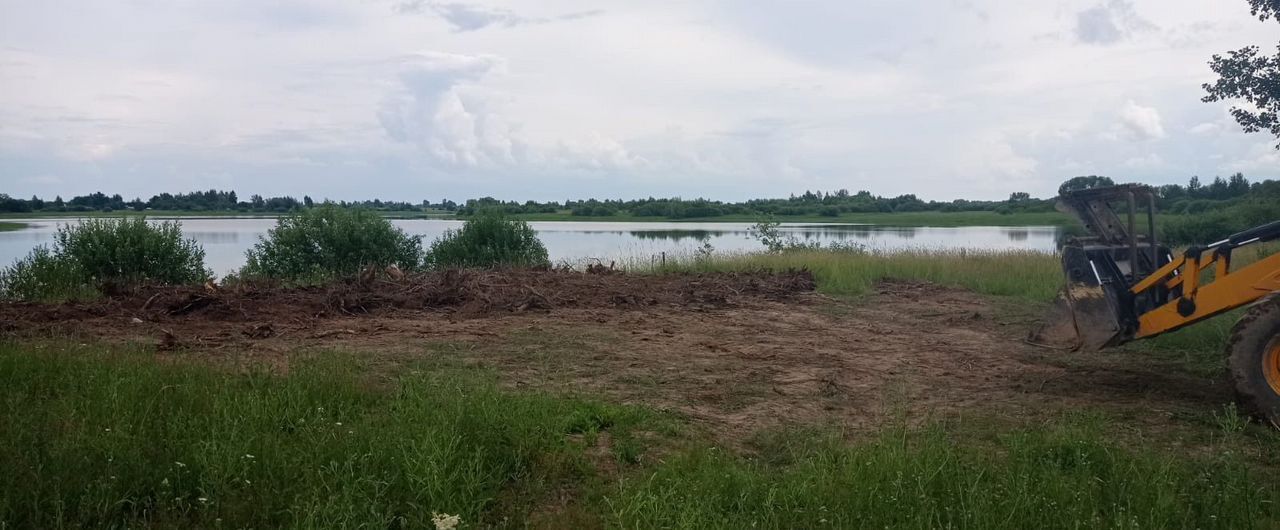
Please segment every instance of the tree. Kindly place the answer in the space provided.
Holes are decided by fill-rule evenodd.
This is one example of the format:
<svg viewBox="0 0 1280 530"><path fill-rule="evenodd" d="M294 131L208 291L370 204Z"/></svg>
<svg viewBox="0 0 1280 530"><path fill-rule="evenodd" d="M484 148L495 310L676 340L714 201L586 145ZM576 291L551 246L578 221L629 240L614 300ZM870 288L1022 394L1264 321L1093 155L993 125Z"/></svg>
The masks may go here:
<svg viewBox="0 0 1280 530"><path fill-rule="evenodd" d="M1265 21L1273 17L1280 21L1280 0L1249 0L1251 7L1251 14L1258 16L1261 21Z"/></svg>
<svg viewBox="0 0 1280 530"><path fill-rule="evenodd" d="M1251 109L1233 105L1229 111L1247 134L1266 130L1280 140L1280 46L1277 44L1277 54L1273 56L1261 54L1259 46L1251 46L1228 52L1227 56L1213 55L1209 64L1211 68L1220 78L1215 82L1202 85L1208 94L1201 100L1205 102L1213 102L1229 100L1242 100L1250 104ZM1251 13L1264 22L1271 18L1280 23L1280 0L1248 0L1251 6ZM1275 148L1280 150L1279 140Z"/></svg>
<svg viewBox="0 0 1280 530"><path fill-rule="evenodd" d="M1012 192L1009 198L1009 202L1018 202L1028 200L1030 199L1030 194L1027 192Z"/></svg>
<svg viewBox="0 0 1280 530"><path fill-rule="evenodd" d="M1074 177L1061 184L1058 190L1059 196L1069 192L1115 185L1113 180L1108 177L1102 176L1091 175L1089 176L1080 176Z"/></svg>

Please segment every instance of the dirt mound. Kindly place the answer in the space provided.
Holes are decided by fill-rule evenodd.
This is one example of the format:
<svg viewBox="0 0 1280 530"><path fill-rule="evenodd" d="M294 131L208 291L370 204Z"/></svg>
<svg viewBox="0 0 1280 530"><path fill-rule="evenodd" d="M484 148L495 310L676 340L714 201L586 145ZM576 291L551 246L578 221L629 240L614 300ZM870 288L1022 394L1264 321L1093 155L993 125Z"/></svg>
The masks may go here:
<svg viewBox="0 0 1280 530"><path fill-rule="evenodd" d="M580 273L561 270L451 270L407 276L399 280L350 280L319 287L292 288L250 285L229 288L201 287L160 287L143 289L127 295L85 303L52 304L0 303L0 321L7 323L0 331L20 329L23 323L47 323L117 315L126 315L153 322L196 319L208 321L255 321L374 314L398 310L437 311L478 318L489 314L572 308L626 308L658 306L704 309L731 307L749 298L777 300L815 289L813 277L808 271L756 272L662 275Z"/></svg>

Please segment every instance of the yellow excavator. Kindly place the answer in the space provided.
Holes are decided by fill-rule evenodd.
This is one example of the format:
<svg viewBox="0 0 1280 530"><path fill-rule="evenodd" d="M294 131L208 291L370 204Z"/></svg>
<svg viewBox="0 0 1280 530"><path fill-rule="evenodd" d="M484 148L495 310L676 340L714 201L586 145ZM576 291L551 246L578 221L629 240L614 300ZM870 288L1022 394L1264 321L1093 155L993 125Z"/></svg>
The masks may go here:
<svg viewBox="0 0 1280 530"><path fill-rule="evenodd" d="M1250 306L1234 327L1227 346L1228 363L1239 405L1249 414L1280 428L1280 251L1241 267L1232 267L1232 253L1243 247L1280 239L1280 221L1271 222L1204 245L1193 245L1175 253L1158 241L1155 223L1156 197L1151 187L1140 185L1123 185L1064 192L1058 199L1058 209L1078 216L1088 235L1070 238L1062 245L1061 256L1066 283L1048 319L1030 335L1029 342L1066 349L1093 351L1164 334L1241 307ZM1145 226L1139 226L1139 216L1145 217Z"/></svg>

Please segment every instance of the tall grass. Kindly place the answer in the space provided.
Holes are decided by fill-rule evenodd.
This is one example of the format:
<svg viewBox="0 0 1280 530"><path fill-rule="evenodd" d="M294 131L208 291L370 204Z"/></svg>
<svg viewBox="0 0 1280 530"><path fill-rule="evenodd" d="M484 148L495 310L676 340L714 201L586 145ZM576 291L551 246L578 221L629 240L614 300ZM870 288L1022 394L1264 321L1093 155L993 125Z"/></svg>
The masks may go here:
<svg viewBox="0 0 1280 530"><path fill-rule="evenodd" d="M224 374L203 366L160 365L144 354L99 350L34 352L20 345L0 344L0 472L0 528L165 527L428 528L433 511L460 516L469 527L499 524L504 516L518 517L561 484L580 482L592 472L582 444L571 437L608 428L620 435L645 416L636 409L529 394L503 394L485 375L456 369L408 374L389 389L377 389L359 378L356 364L338 355L298 366L289 376Z"/></svg>
<svg viewBox="0 0 1280 530"><path fill-rule="evenodd" d="M715 255L702 259L675 259L653 268L660 272L693 271L734 271L739 270L805 268L813 272L820 291L831 294L860 295L868 293L876 282L885 279L925 280L945 285L967 288L985 294L1008 296L1031 301L1050 301L1063 283L1061 267L1056 256L1028 251L986 251L904 250L879 253L851 251L811 250L798 250L779 253L762 253Z"/></svg>
<svg viewBox="0 0 1280 530"><path fill-rule="evenodd" d="M1203 460L1139 450L1134 452L1106 440L1106 424L1085 419L1002 434L993 447L961 443L941 429L891 429L870 442L851 445L836 437L810 438L810 433L792 432L758 459L748 460L709 448L672 456L655 471L627 479L609 503L610 517L621 528L1067 528L1274 528L1280 494L1275 481L1264 474L1252 474L1242 460L1228 454Z"/></svg>
<svg viewBox="0 0 1280 530"><path fill-rule="evenodd" d="M761 436L751 457L714 446L697 435L670 437L669 419L640 409L499 389L485 373L443 365L419 366L388 381L366 379L352 357L331 354L293 363L289 375L220 372L211 367L155 362L145 353L46 344L47 351L0 342L0 507L0 528L193 527L430 528L433 512L461 515L464 527L501 527L736 528L1103 528L1274 528L1280 485L1267 473L1253 473L1240 453L1171 454L1138 443L1129 448L1107 440L1108 423L1096 417L1058 419L1018 431L973 437L938 427L894 428L873 439L851 443L836 435L794 429ZM602 456L596 448L605 431L613 442ZM661 458L635 458L650 451Z"/></svg>
<svg viewBox="0 0 1280 530"><path fill-rule="evenodd" d="M0 232L21 230L28 226L22 223L4 222L0 222Z"/></svg>

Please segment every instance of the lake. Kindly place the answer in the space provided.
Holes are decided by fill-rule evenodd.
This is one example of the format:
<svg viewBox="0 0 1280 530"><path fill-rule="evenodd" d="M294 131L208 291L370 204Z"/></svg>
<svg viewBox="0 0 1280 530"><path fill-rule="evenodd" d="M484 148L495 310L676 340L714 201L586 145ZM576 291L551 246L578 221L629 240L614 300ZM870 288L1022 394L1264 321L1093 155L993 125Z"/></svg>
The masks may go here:
<svg viewBox="0 0 1280 530"><path fill-rule="evenodd" d="M763 249L762 245L749 236L749 223L531 222L554 262L568 261L577 265L597 258L607 265L611 261L626 262L658 260L664 252L668 257L689 255L707 243L717 252L743 252ZM1055 251L1058 228L1050 226L1002 227L900 227L841 224L785 223L779 228L784 235L792 235L803 241L825 243L857 243L875 251L906 249L978 249L987 250L1016 249L1051 253ZM270 218L186 218L180 220L185 234L205 247L207 265L218 274L229 273L244 264L244 255L276 222ZM51 243L57 227L75 219L13 220L28 224L26 229L0 233L0 264L7 265L24 256L37 245ZM427 244L449 229L459 228L463 222L448 220L392 220L393 224L413 235L421 235Z"/></svg>

